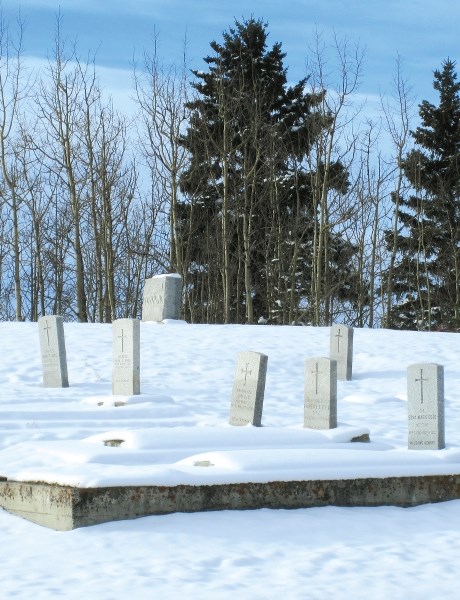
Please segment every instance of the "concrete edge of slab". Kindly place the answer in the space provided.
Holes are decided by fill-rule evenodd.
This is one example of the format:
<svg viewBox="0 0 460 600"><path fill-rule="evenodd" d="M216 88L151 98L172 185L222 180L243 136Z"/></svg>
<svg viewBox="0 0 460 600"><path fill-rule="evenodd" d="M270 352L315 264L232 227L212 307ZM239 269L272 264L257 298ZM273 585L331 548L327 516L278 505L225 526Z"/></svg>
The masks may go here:
<svg viewBox="0 0 460 600"><path fill-rule="evenodd" d="M275 481L264 483L238 483L206 485L144 486L126 486L91 488L82 488L45 483L10 481L0 477L0 506L9 512L50 528L63 531L106 522L179 512L192 512L222 510L244 510L264 508L277 509L287 509L332 506L356 506L367 507L391 505L403 507L460 499L460 474L438 475L328 480L286 481Z"/></svg>

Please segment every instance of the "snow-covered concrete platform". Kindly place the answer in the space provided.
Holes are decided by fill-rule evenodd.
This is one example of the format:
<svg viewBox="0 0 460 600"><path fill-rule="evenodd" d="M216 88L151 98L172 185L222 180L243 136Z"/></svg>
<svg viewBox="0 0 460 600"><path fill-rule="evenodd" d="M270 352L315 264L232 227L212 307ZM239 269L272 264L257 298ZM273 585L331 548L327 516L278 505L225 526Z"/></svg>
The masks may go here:
<svg viewBox="0 0 460 600"><path fill-rule="evenodd" d="M214 427L176 428L173 436L169 429L109 431L80 441L23 442L2 452L5 468L0 479L0 507L36 523L58 530L66 530L111 521L178 512L191 512L217 510L242 510L262 508L283 509L328 506L373 506L392 505L405 507L460 498L460 449L452 448L436 451L412 451L369 441L368 429L341 424L337 429L321 431L292 428Z"/></svg>
<svg viewBox="0 0 460 600"><path fill-rule="evenodd" d="M460 499L460 474L422 476L296 481L274 481L263 483L240 483L161 486L125 486L86 488L34 482L0 481L0 505L10 512L43 526L63 531L105 522L178 512L192 512L216 510L243 510L263 508L286 509L328 506L380 506L391 505L405 507L428 503Z"/></svg>

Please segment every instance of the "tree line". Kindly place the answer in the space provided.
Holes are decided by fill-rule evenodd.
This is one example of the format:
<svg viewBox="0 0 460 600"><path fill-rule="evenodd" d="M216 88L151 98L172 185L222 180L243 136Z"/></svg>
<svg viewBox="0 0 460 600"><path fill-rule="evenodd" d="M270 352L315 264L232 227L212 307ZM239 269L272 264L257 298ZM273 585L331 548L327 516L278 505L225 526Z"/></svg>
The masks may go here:
<svg viewBox="0 0 460 600"><path fill-rule="evenodd" d="M304 80L290 83L281 44L268 45L268 25L254 18L236 23L209 45L213 53L204 58L205 70L189 69L187 63L164 67L155 40L133 72L133 98L138 112L130 117L117 110L100 85L94 61L80 59L76 48L65 43L58 19L53 52L45 68L35 74L22 63L21 33L12 36L4 23L0 30L0 320L35 320L43 314L61 314L68 320L109 322L118 317L140 317L144 278L167 271L181 273L184 284L183 317L190 322L217 323L329 324L340 321L354 326L457 330L459 326L460 233L459 228L460 85L456 82L455 63L447 59L433 74L439 105L423 101L419 107L420 125L414 129L413 100L399 60L395 64L394 94L381 100L380 114L369 120L358 103L364 56L359 47L334 37L330 52L320 34L313 34Z"/></svg>

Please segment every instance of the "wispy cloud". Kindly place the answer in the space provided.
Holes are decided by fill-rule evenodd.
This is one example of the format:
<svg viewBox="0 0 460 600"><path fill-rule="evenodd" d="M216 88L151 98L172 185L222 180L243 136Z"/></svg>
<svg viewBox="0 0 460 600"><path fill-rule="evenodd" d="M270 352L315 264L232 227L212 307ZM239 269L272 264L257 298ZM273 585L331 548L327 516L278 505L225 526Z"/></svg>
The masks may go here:
<svg viewBox="0 0 460 600"><path fill-rule="evenodd" d="M187 36L189 61L194 68L204 68L203 57L210 53L209 43L213 40L220 41L224 32L238 19L251 17L262 18L268 23L269 43L281 42L287 55L285 62L290 80L295 81L308 74L305 66L315 27L330 38L334 32L366 47L363 84L365 93L377 93L390 84L394 73L394 57L398 54L404 58L407 75L412 79L416 93L422 97L431 93L432 72L446 58L460 60L460 47L458 43L458 25L460 21L460 4L451 0L366 0L321 0L290 0L284 3L277 0L220 0L137 0L133 2L125 0L2 0L3 11L13 16L21 8L27 23L25 40L29 53L44 56L52 43L56 15L59 10L63 16L63 30L65 35L77 41L82 50L98 50L97 59L101 65L126 68L134 53L140 53L151 46L153 31L159 32L161 52L169 62L180 61L185 37Z"/></svg>

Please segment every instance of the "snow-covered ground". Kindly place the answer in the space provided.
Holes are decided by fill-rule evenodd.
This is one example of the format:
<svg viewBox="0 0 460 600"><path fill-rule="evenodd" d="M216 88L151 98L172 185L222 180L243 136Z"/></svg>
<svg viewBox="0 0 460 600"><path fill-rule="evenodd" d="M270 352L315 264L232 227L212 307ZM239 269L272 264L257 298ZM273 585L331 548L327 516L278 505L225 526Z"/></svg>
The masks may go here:
<svg viewBox="0 0 460 600"><path fill-rule="evenodd" d="M129 483L215 481L338 476L460 472L460 337L456 334L355 330L353 380L338 383L338 430L322 434L303 429L304 359L329 354L329 328L189 325L169 323L162 325L141 323L141 396L127 398L111 397L111 325L65 324L70 388L46 390L42 385L37 323L0 323L0 337L3 351L0 366L0 475L87 485ZM62 598L134 599L207 598L368 599L457 598L460 545L460 501L404 509L394 507L235 511L167 515L104 524L67 532L55 532L0 511L0 598L37 599ZM446 450L438 451L407 451L406 366L420 362L437 362L445 367ZM269 355L262 428L228 426L236 353L247 349ZM343 445L342 434L351 427L370 431L371 444ZM103 446L106 439L124 439L120 447Z"/></svg>

